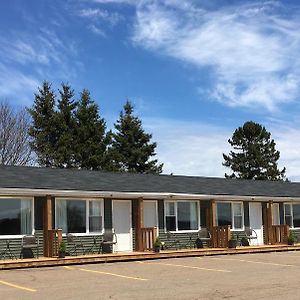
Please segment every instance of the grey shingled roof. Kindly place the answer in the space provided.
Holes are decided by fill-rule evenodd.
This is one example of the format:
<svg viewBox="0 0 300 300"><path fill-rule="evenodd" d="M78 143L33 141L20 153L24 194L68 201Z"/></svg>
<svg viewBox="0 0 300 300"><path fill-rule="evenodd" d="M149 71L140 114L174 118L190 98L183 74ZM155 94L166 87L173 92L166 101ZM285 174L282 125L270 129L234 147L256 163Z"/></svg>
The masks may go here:
<svg viewBox="0 0 300 300"><path fill-rule="evenodd" d="M0 166L0 188L52 189L57 190L103 191L128 192L188 193L189 194L256 196L300 197L300 183L240 180L233 180L222 178L217 178L190 176L158 175L123 173L118 173L94 171L76 170L54 169L30 167Z"/></svg>

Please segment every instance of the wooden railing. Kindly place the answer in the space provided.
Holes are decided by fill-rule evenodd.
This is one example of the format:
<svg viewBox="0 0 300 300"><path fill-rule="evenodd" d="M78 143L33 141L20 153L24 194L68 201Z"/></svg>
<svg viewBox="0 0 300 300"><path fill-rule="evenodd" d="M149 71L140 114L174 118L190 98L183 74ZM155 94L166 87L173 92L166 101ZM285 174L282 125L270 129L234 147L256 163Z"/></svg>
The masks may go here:
<svg viewBox="0 0 300 300"><path fill-rule="evenodd" d="M228 246L228 241L229 241L231 237L230 227L229 225L227 226L213 226L211 234L212 238L211 245L211 247L216 248L227 248Z"/></svg>
<svg viewBox="0 0 300 300"><path fill-rule="evenodd" d="M269 241L273 244L287 244L288 242L289 230L289 226L287 225L272 225L271 230L272 235L271 236L271 241Z"/></svg>
<svg viewBox="0 0 300 300"><path fill-rule="evenodd" d="M56 229L52 230L48 230L48 257L51 257L58 256L59 245L62 240L62 229Z"/></svg>
<svg viewBox="0 0 300 300"><path fill-rule="evenodd" d="M155 227L151 228L141 228L141 240L142 242L141 251L149 251L153 250L154 243L157 235L157 228Z"/></svg>

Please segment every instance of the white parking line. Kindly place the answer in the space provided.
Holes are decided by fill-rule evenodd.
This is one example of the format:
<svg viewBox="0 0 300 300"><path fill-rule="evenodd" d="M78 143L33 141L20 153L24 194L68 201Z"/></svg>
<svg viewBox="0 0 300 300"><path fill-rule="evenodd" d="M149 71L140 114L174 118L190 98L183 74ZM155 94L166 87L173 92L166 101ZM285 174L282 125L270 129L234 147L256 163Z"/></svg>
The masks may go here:
<svg viewBox="0 0 300 300"><path fill-rule="evenodd" d="M14 288L23 290L31 292L36 292L36 290L34 289L22 286L7 282L8 281L4 281L0 280L0 284L1 284L12 287Z"/></svg>
<svg viewBox="0 0 300 300"><path fill-rule="evenodd" d="M80 271L94 273L99 274L112 276L117 277L128 279L136 280L141 281L148 281L148 279L138 277L134 277L130 276L122 275L114 273L101 271L95 270L86 269L80 268L75 268L67 266L63 266L67 269L74 270L78 270Z"/></svg>
<svg viewBox="0 0 300 300"><path fill-rule="evenodd" d="M168 266L177 267L193 269L195 269L207 271L221 272L228 273L233 272L229 270L216 269L208 268L204 268L200 267L192 266L177 264L166 263L162 263L154 262L156 263L150 262L139 262L137 263L146 264L152 264Z"/></svg>
<svg viewBox="0 0 300 300"><path fill-rule="evenodd" d="M244 262L249 263L260 264L269 265L278 266L293 267L297 267L299 266L288 264L282 264L276 263L264 262L248 260L241 259L227 258L221 258L211 257L210 259L220 260L229 261Z"/></svg>

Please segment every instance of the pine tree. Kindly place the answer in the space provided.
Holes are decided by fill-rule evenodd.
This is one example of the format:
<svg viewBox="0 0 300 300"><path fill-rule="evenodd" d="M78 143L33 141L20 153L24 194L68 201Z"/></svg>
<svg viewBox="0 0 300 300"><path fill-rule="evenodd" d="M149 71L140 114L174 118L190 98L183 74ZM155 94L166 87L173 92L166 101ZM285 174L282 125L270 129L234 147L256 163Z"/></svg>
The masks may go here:
<svg viewBox="0 0 300 300"><path fill-rule="evenodd" d="M42 85L43 86L38 89L38 93L35 94L35 98L33 106L28 110L32 118L32 124L29 129L29 134L32 139L31 146L38 158L38 162L41 166L50 167L53 165L54 159L53 154L55 150L55 146L57 141L55 127L56 129L55 120L55 94L51 88L51 84L46 81L44 81Z"/></svg>
<svg viewBox="0 0 300 300"><path fill-rule="evenodd" d="M99 117L99 109L96 103L92 101L88 90L83 90L78 105L77 110L75 113L76 122L75 133L75 158L76 166L80 168L94 170L102 169L103 170L108 169L107 147L110 140L108 135L106 135L106 124L104 119Z"/></svg>
<svg viewBox="0 0 300 300"><path fill-rule="evenodd" d="M147 134L142 127L142 123L140 119L133 115L133 106L128 100L124 106L124 110L120 114L119 120L114 124L116 132L112 134L112 145L110 150L114 165L115 170L142 173L161 173L163 164L159 164L157 159L150 160L150 158L156 155L155 150L157 143L150 143L152 136L151 134Z"/></svg>
<svg viewBox="0 0 300 300"><path fill-rule="evenodd" d="M280 152L275 149L276 144L272 138L271 140L271 134L262 125L248 120L243 126L236 129L231 139L228 140L229 144L233 147L234 151L230 151L229 155L223 154L224 161L223 165L231 168L233 172L231 175L225 174L225 178L236 178L262 180L283 180L285 177L285 173L286 169L284 168L280 171L278 168L277 162L280 157Z"/></svg>
<svg viewBox="0 0 300 300"><path fill-rule="evenodd" d="M71 168L75 167L74 148L74 144L75 140L74 137L75 127L76 123L74 115L75 108L77 107L77 102L73 99L74 95L74 90L67 84L62 84L62 88L59 90L60 98L58 101L58 111L56 114L56 120L57 128L56 126L57 141L55 155L55 159L54 166L61 168Z"/></svg>

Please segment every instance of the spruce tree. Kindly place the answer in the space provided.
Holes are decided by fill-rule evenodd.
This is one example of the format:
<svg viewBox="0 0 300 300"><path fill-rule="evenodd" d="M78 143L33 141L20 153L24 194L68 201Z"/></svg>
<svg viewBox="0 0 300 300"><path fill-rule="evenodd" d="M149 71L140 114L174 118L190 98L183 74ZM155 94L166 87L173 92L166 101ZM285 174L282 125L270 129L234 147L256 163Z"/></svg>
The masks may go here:
<svg viewBox="0 0 300 300"><path fill-rule="evenodd" d="M142 123L140 119L133 115L133 107L131 103L127 101L122 112L120 114L119 120L114 124L116 132L112 134L112 145L110 150L112 157L115 170L140 173L161 173L163 164L158 164L158 160L156 159L151 160L151 157L156 156L155 149L157 145L156 143L150 143L152 136L151 134L147 134L142 127Z"/></svg>
<svg viewBox="0 0 300 300"><path fill-rule="evenodd" d="M44 81L42 85L38 90L38 94L36 92L33 106L28 110L32 118L32 124L29 129L29 134L32 140L31 146L35 153L37 157L39 165L47 167L53 166L54 158L55 146L57 142L56 129L55 131L56 125L55 124L56 120L55 115L55 95L53 91L50 82Z"/></svg>
<svg viewBox="0 0 300 300"><path fill-rule="evenodd" d="M107 147L110 139L108 135L106 135L106 123L104 119L99 117L99 109L96 103L91 98L88 90L82 90L80 100L78 103L77 111L75 113L76 124L75 129L75 162L77 167L80 168L92 170L103 170L108 169Z"/></svg>
<svg viewBox="0 0 300 300"><path fill-rule="evenodd" d="M57 128L56 126L57 141L55 155L55 161L54 166L61 168L71 168L75 167L74 143L75 141L74 136L76 122L75 120L74 113L77 103L73 98L74 96L74 90L67 84L63 84L59 91L60 97L58 101L58 110L56 114L56 120Z"/></svg>
<svg viewBox="0 0 300 300"><path fill-rule="evenodd" d="M261 180L283 180L285 177L285 173L286 169L279 170L277 163L280 157L280 152L275 149L276 144L272 138L271 140L271 134L267 131L265 127L257 123L248 120L243 126L236 129L231 139L228 140L229 144L233 147L234 151L230 151L229 155L223 154L224 161L223 165L232 169L233 173L229 175L225 174L225 178L235 178Z"/></svg>

